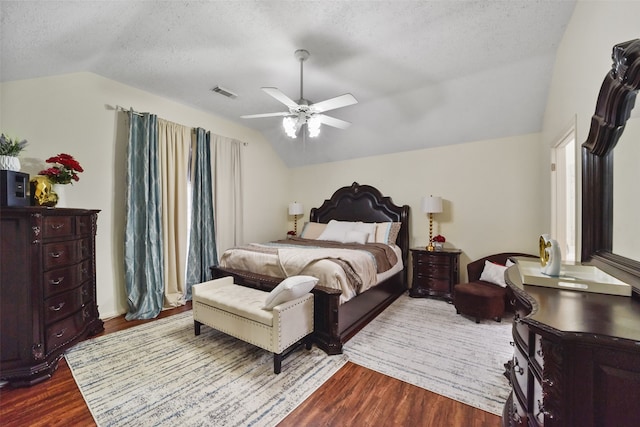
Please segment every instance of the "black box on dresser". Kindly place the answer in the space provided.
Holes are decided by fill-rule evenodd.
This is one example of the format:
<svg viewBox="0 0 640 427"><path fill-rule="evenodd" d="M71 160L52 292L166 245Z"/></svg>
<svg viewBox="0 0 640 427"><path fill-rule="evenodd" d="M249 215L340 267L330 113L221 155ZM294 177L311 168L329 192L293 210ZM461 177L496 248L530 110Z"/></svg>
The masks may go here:
<svg viewBox="0 0 640 427"><path fill-rule="evenodd" d="M101 332L104 328L99 316L96 298L96 279L95 240L98 210L34 207L0 207L0 230L1 240L0 269L0 379L14 386L28 386L50 378L65 350L88 336Z"/></svg>

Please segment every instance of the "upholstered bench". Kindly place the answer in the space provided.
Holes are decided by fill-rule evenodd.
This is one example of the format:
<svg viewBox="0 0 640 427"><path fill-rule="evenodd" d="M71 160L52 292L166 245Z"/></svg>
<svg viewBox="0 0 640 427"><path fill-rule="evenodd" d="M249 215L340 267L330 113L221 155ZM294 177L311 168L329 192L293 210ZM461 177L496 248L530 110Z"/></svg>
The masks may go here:
<svg viewBox="0 0 640 427"><path fill-rule="evenodd" d="M274 353L274 373L280 374L282 361L297 345L305 341L307 349L311 348L311 334L313 330L313 295L309 292L318 280L308 276L295 276L285 280L272 291L267 292L234 284L232 277L226 277L194 285L192 291L194 327L195 335L199 335L203 324Z"/></svg>

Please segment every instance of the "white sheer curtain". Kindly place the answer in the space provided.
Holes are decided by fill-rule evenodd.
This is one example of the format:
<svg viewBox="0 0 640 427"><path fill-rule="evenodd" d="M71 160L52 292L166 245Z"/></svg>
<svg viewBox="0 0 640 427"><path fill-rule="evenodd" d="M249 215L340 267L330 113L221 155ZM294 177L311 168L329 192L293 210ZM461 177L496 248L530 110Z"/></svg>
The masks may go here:
<svg viewBox="0 0 640 427"><path fill-rule="evenodd" d="M162 208L163 245L164 261L164 308L174 307L185 303L185 293L186 261L189 222L188 213L188 172L190 157L192 128L158 118L158 139Z"/></svg>
<svg viewBox="0 0 640 427"><path fill-rule="evenodd" d="M243 215L242 162L242 150L245 143L231 138L211 134L213 183L216 243L220 253L226 249L243 243Z"/></svg>

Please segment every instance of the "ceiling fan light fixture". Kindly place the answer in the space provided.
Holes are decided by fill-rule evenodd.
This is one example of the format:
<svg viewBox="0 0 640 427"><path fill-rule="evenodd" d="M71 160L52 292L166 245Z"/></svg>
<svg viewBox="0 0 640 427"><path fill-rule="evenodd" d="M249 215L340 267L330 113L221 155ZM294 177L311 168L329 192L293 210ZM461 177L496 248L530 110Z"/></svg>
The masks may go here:
<svg viewBox="0 0 640 427"><path fill-rule="evenodd" d="M320 134L321 120L320 118L316 116L311 116L307 121L307 127L309 135L309 137L313 138L318 136Z"/></svg>
<svg viewBox="0 0 640 427"><path fill-rule="evenodd" d="M283 126L286 134L291 138L296 138L297 124L297 120L292 117L284 117L283 120Z"/></svg>

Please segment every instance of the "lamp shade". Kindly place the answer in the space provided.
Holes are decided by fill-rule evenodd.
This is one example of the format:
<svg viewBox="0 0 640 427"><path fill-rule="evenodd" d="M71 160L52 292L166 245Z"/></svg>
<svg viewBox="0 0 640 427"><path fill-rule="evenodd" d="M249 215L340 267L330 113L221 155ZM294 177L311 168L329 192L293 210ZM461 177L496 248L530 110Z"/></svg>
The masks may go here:
<svg viewBox="0 0 640 427"><path fill-rule="evenodd" d="M422 208L423 212L428 213L441 213L443 210L442 201L441 197L427 196L422 198Z"/></svg>
<svg viewBox="0 0 640 427"><path fill-rule="evenodd" d="M289 215L299 215L303 214L303 205L297 202L293 202L289 204L288 211Z"/></svg>

